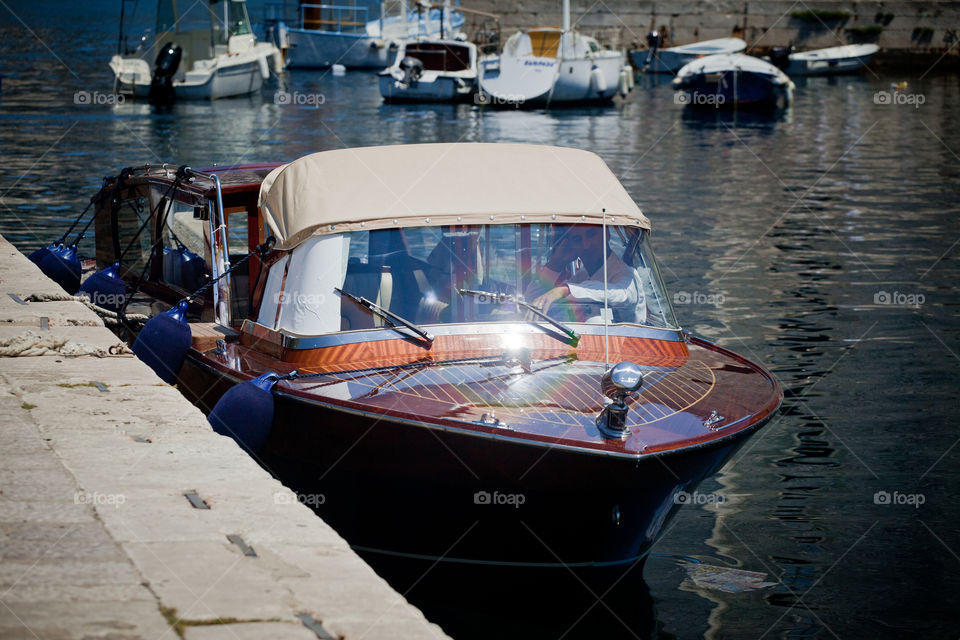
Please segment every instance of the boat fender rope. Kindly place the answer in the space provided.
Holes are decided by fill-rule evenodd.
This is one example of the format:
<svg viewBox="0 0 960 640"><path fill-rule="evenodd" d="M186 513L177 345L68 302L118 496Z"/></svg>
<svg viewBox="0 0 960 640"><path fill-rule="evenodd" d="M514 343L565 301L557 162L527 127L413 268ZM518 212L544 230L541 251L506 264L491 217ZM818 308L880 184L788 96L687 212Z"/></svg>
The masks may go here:
<svg viewBox="0 0 960 640"><path fill-rule="evenodd" d="M49 355L80 356L89 355L99 358L108 357L129 357L133 355L124 343L119 343L106 347L76 342L68 338L54 334L47 334L41 335L29 330L25 333L0 340L0 357L27 357Z"/></svg>

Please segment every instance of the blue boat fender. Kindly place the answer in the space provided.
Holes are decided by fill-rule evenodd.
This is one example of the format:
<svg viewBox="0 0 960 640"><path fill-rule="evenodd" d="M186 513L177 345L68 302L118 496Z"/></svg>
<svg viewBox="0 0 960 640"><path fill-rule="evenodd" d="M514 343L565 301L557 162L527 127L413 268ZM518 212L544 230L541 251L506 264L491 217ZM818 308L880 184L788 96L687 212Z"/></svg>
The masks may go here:
<svg viewBox="0 0 960 640"><path fill-rule="evenodd" d="M79 288L78 294L86 297L95 305L118 313L123 307L126 297L126 285L119 273L119 262L114 262L113 264L89 276Z"/></svg>
<svg viewBox="0 0 960 640"><path fill-rule="evenodd" d="M81 265L77 253L77 245L68 245L52 250L48 250L39 257L38 266L42 273L62 287L68 294L75 295L81 286ZM45 252L42 248L39 252Z"/></svg>
<svg viewBox="0 0 960 640"><path fill-rule="evenodd" d="M187 321L188 302L183 300L170 310L153 317L142 328L133 345L132 350L137 357L151 368L165 382L173 384L191 346L191 331Z"/></svg>
<svg viewBox="0 0 960 640"><path fill-rule="evenodd" d="M272 428L274 416L274 401L272 389L280 377L274 373L267 373L232 387L221 397L208 416L208 420L216 433L231 437L246 451L251 454L256 454L262 451Z"/></svg>
<svg viewBox="0 0 960 640"><path fill-rule="evenodd" d="M35 264L39 265L46 257L54 254L63 246L59 243L55 242L47 246L34 251L28 255L28 259Z"/></svg>

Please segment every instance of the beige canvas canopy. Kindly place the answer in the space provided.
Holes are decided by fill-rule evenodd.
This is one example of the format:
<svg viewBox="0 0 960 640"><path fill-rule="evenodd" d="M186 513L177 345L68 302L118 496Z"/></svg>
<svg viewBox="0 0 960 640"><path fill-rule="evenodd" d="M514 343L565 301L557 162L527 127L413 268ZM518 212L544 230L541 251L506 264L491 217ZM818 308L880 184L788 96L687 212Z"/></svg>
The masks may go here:
<svg viewBox="0 0 960 640"><path fill-rule="evenodd" d="M517 144L455 143L368 147L327 151L309 155L274 170L262 182L259 202L267 225L278 240L278 248L290 249L311 235L397 227L469 224L559 223L602 223L605 208L608 224L636 226L649 229L651 225L612 172L595 153L567 148Z"/></svg>

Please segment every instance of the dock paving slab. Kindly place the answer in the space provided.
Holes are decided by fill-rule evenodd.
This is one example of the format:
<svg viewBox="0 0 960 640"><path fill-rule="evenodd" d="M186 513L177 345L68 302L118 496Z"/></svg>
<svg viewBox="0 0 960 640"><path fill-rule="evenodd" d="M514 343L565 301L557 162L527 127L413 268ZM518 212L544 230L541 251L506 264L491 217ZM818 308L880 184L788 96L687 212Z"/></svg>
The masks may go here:
<svg viewBox="0 0 960 640"><path fill-rule="evenodd" d="M132 356L101 357L52 355L0 358L0 638L198 640L265 638L304 640L320 637L298 616L308 613L332 638L446 638L445 634L368 567L339 535L228 438L214 434L202 413ZM63 292L0 235L0 342L29 331L98 346L114 345L119 341L85 305L71 301L20 303L8 296ZM183 494L193 490L211 507L197 510ZM257 556L249 556L226 536L238 534Z"/></svg>

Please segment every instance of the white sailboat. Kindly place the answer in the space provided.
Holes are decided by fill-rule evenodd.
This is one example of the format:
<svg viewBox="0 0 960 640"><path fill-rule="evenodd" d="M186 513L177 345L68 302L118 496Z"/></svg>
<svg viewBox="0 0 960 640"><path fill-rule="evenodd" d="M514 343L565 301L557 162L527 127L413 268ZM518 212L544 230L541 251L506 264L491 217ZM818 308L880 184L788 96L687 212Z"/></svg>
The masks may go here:
<svg viewBox="0 0 960 640"><path fill-rule="evenodd" d="M500 55L481 59L479 85L485 102L496 104L509 104L546 105L575 102L610 101L619 90L624 96L632 87L633 73L626 68L624 52L603 49L595 39L578 33L571 28L569 0L562 0L563 27L540 27L515 33L507 41Z"/></svg>
<svg viewBox="0 0 960 640"><path fill-rule="evenodd" d="M202 0L179 13L176 0L158 0L156 30L152 39L142 39L140 48L131 52L124 52L122 14L120 52L112 57L109 64L114 74L117 91L164 102L175 99L206 100L249 94L260 90L264 80L268 79L272 68L278 72L283 68L280 52L274 45L257 41L251 30L245 0Z"/></svg>

